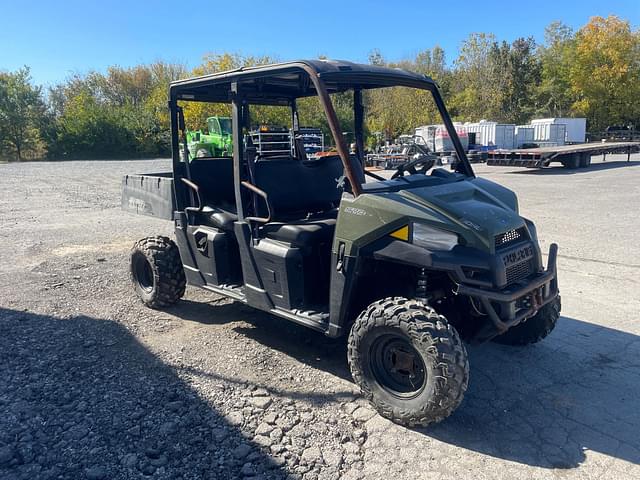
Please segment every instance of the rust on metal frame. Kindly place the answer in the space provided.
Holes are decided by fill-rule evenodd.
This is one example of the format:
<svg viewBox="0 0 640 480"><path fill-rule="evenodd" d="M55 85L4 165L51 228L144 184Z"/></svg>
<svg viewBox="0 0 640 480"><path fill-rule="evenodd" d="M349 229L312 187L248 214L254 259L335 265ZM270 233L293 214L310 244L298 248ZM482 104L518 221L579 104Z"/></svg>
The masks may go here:
<svg viewBox="0 0 640 480"><path fill-rule="evenodd" d="M335 141L338 153L341 158L346 176L351 186L354 196L360 195L362 191L360 183L355 176L352 167L348 149L340 128L339 120L323 81L319 77L317 71L309 65L305 63L300 63L303 70L309 75L310 79L313 83L328 121L329 126Z"/></svg>

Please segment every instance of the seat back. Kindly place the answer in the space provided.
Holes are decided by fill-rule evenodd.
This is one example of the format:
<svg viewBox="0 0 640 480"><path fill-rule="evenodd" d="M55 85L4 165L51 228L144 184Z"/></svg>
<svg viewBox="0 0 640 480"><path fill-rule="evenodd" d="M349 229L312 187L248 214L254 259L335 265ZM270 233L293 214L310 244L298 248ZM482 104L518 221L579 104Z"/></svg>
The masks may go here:
<svg viewBox="0 0 640 480"><path fill-rule="evenodd" d="M255 164L254 179L256 186L267 193L276 218L303 216L308 213L325 211L335 207L340 200L342 193L342 189L338 187L338 182L343 173L343 168L339 157L322 157L317 160L303 162L291 157L278 157L258 160Z"/></svg>
<svg viewBox="0 0 640 480"><path fill-rule="evenodd" d="M230 157L206 158L196 158L190 164L190 169L192 180L200 187L203 200L204 203L210 205L235 205L233 169L233 159Z"/></svg>

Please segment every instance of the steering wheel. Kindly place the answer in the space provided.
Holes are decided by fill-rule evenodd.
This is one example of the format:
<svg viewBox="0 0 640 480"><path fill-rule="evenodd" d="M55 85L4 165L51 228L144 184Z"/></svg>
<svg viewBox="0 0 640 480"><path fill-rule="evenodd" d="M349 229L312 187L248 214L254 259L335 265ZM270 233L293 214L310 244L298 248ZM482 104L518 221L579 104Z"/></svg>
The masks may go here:
<svg viewBox="0 0 640 480"><path fill-rule="evenodd" d="M429 169L433 167L437 159L434 155L416 154L413 159L400 165L396 168L396 172L392 175L391 179L395 179L404 176L406 171L411 175L420 173L425 174Z"/></svg>

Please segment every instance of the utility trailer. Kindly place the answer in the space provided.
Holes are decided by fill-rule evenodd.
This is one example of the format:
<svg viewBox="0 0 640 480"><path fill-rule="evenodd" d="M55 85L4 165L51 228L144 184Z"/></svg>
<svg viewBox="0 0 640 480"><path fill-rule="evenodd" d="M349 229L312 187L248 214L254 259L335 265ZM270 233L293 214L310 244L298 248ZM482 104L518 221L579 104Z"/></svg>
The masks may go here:
<svg viewBox="0 0 640 480"><path fill-rule="evenodd" d="M320 128L310 127L300 127L297 132L291 132L291 136L294 140L294 149L299 146L304 149L305 152L308 159L317 158L318 154L324 152L324 134ZM291 152L295 155L295 151Z"/></svg>
<svg viewBox="0 0 640 480"><path fill-rule="evenodd" d="M265 125L255 129L250 132L250 136L254 146L255 146L257 155L264 157L272 157L277 156L290 155L292 150L291 133L289 129L284 127L270 126Z"/></svg>
<svg viewBox="0 0 640 480"><path fill-rule="evenodd" d="M567 168L587 168L591 163L591 157L597 155L605 155L611 153L626 153L628 162L632 153L640 150L640 142L597 142L581 144L543 147L524 149L515 149L509 150L505 149L495 150L488 153L487 165L502 166L511 166L537 168L547 167L551 162L559 162Z"/></svg>

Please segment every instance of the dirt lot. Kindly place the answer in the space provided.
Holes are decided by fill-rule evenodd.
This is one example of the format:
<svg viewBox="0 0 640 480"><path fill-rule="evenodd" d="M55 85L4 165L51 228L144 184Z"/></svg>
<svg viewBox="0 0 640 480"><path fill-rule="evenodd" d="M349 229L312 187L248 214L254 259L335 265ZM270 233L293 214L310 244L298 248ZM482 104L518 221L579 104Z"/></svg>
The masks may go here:
<svg viewBox="0 0 640 480"><path fill-rule="evenodd" d="M477 171L516 190L523 214L536 222L544 250L553 240L560 244L559 269L564 314L554 333L541 344L526 348L512 348L491 344L470 348L471 380L465 400L453 417L430 429L406 430L375 415L358 397L346 364L344 344L189 287L184 301L165 312L147 310L135 299L127 277L128 250L136 239L151 234L170 234L171 224L120 212L120 177L125 173L151 172L168 168L168 161L31 163L0 165L0 478L69 478L108 479L131 478L255 478L356 479L640 478L640 256L638 208L640 201L640 155L629 164L613 157L586 170L572 172L559 168L537 171L480 166Z"/></svg>

